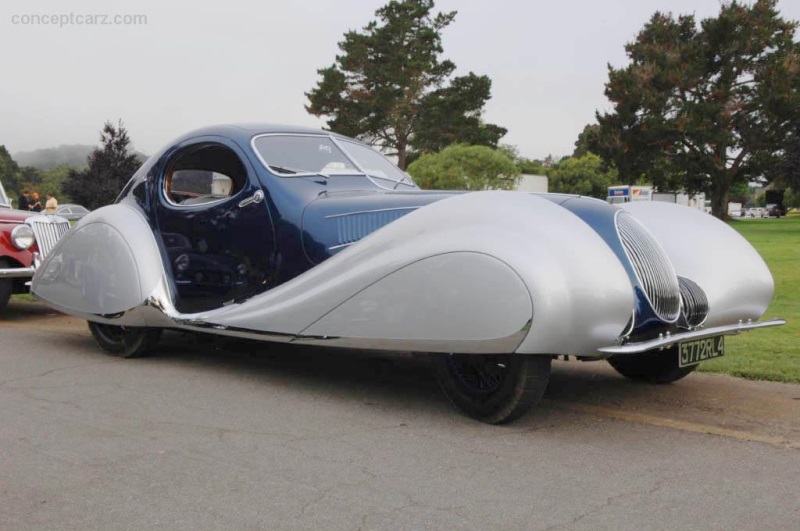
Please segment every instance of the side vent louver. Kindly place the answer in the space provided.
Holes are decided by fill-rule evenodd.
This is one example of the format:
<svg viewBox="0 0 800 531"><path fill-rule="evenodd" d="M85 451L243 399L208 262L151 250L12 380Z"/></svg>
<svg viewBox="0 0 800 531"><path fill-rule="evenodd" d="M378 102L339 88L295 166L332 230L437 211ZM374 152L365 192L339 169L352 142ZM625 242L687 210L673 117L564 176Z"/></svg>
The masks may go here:
<svg viewBox="0 0 800 531"><path fill-rule="evenodd" d="M373 232L405 215L415 209L409 208L394 209L338 215L336 217L338 236L338 245L346 245L358 241Z"/></svg>

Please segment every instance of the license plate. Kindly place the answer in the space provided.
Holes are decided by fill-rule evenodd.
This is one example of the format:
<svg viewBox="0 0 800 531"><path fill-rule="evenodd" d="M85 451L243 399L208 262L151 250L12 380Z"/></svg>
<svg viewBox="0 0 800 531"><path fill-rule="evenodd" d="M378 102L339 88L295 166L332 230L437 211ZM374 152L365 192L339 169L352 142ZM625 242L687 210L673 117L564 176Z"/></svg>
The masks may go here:
<svg viewBox="0 0 800 531"><path fill-rule="evenodd" d="M679 367L685 367L694 365L702 361L722 356L724 355L724 335L687 341L679 343Z"/></svg>

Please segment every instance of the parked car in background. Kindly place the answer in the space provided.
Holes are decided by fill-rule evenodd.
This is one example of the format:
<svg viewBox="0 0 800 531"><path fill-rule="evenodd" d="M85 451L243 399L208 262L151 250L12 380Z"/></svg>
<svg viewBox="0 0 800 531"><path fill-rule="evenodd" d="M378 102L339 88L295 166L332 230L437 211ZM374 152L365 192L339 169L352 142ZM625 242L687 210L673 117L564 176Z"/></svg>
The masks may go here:
<svg viewBox="0 0 800 531"><path fill-rule="evenodd" d="M725 354L724 336L784 323L780 320L757 322L770 303L775 284L760 255L732 227L700 210L665 202L633 201L616 206L596 199L571 195L501 191L421 191L409 176L369 145L328 131L277 125L212 126L184 135L152 156L123 188L116 203L91 212L71 229L35 273L32 293L61 311L87 319L95 341L112 356L138 357L156 344L163 328L324 347L377 349L428 354L442 390L457 407L476 419L491 423L508 422L522 415L541 398L548 383L552 358L566 354L586 361L606 360L626 378L665 384L689 375L701 361Z"/></svg>
<svg viewBox="0 0 800 531"><path fill-rule="evenodd" d="M0 182L0 310L5 308L12 294L28 292L29 282L41 260L54 247L57 242L70 228L69 221L58 216L48 216L37 213L12 209L10 200Z"/></svg>
<svg viewBox="0 0 800 531"><path fill-rule="evenodd" d="M80 205L72 204L62 204L57 207L56 215L60 216L70 221L75 221L80 219L89 213L90 211L84 207Z"/></svg>
<svg viewBox="0 0 800 531"><path fill-rule="evenodd" d="M764 210L764 208L760 207L750 207L747 211L747 217L752 218L762 218L766 217Z"/></svg>
<svg viewBox="0 0 800 531"><path fill-rule="evenodd" d="M783 214L781 207L777 204L766 204L764 211L765 217L773 217L780 218Z"/></svg>

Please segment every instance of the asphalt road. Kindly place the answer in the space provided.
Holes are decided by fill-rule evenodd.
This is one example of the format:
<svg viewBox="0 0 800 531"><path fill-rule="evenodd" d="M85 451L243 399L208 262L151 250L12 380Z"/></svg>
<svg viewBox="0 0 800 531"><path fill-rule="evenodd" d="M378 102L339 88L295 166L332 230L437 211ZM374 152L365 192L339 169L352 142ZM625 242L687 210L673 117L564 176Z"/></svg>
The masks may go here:
<svg viewBox="0 0 800 531"><path fill-rule="evenodd" d="M800 386L743 381L698 373L670 386L647 386L624 381L603 364L557 363L546 399L536 410L512 426L487 426L463 417L448 404L421 359L344 351L328 351L244 343L215 345L168 333L155 357L124 361L104 355L94 344L80 321L53 314L40 305L15 303L0 319L0 529L138 530L145 529L409 529L800 529Z"/></svg>

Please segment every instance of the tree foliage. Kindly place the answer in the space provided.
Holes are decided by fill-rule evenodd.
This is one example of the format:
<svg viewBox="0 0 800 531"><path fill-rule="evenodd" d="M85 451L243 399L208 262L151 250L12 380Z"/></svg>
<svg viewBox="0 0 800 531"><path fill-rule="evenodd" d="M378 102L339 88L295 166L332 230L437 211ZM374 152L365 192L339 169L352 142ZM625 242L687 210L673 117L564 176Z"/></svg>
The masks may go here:
<svg viewBox="0 0 800 531"><path fill-rule="evenodd" d="M500 144L497 149L512 159L517 167L519 173L523 174L542 175L546 175L548 169L545 165L543 161L528 158L521 156L517 147L509 144Z"/></svg>
<svg viewBox="0 0 800 531"><path fill-rule="evenodd" d="M4 145L0 145L0 182L2 182L5 190L11 196L20 192L21 187L18 164L14 160Z"/></svg>
<svg viewBox="0 0 800 531"><path fill-rule="evenodd" d="M495 146L507 130L496 125L483 123L482 117L483 107L491 96L490 78L472 73L450 79L456 67L451 61L442 59L441 31L455 19L456 11L433 14L434 0L393 0L374 13L378 20L369 22L361 31L348 31L339 45L341 52L332 66L318 70L320 78L315 88L306 94L309 102L305 109L313 115L328 117L327 126L333 131L366 141L397 157L399 167L405 169L409 152L432 153L454 143L465 143Z"/></svg>
<svg viewBox="0 0 800 531"><path fill-rule="evenodd" d="M95 209L113 202L121 190L140 165L139 157L131 151L130 140L121 120L116 125L111 122L106 122L100 134L101 146L93 151L88 160L88 168L81 171L70 169L62 188L64 192L71 197L73 201L83 205L90 209Z"/></svg>
<svg viewBox="0 0 800 531"><path fill-rule="evenodd" d="M779 173L786 140L800 113L800 45L794 41L796 23L783 20L776 9L776 0L758 0L750 6L735 1L722 5L718 17L705 19L698 26L694 17L656 13L626 49L630 64L620 70L609 66L609 78L605 93L613 105L613 112L597 115L600 127L591 149L615 163L623 180L633 182L643 174L659 188L706 192L712 201L712 213L719 218L726 216L729 191L733 185L763 176L773 178Z"/></svg>
<svg viewBox="0 0 800 531"><path fill-rule="evenodd" d="M591 151L593 146L596 144L598 136L600 133L600 126L597 124L587 124L579 135L578 138L574 144L575 148L572 155L574 157L581 157Z"/></svg>
<svg viewBox="0 0 800 531"><path fill-rule="evenodd" d="M472 191L498 189L513 189L519 178L519 171L513 160L505 152L486 146L459 145L450 145L436 154L425 154L409 165L408 170L418 185L425 189L468 190Z"/></svg>
<svg viewBox="0 0 800 531"><path fill-rule="evenodd" d="M608 169L601 158L595 154L590 152L578 157L572 157L564 158L547 171L549 192L576 194L604 199L608 196L608 187L617 184L618 178L616 169Z"/></svg>
<svg viewBox="0 0 800 531"><path fill-rule="evenodd" d="M785 144L785 158L780 178L778 180L779 185L796 190L800 190L800 120L797 121L788 137Z"/></svg>

